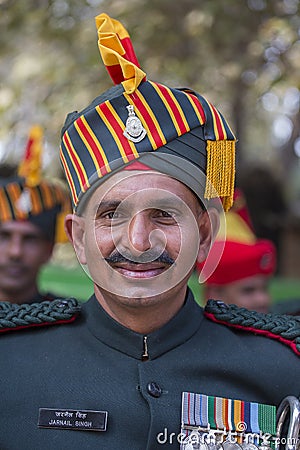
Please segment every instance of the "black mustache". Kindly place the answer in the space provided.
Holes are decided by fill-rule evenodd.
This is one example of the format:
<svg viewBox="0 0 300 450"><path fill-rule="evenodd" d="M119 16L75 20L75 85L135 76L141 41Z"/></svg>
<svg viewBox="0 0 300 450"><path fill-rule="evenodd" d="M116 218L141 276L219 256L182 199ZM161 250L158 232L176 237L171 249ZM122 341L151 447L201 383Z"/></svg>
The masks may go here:
<svg viewBox="0 0 300 450"><path fill-rule="evenodd" d="M160 254L155 250L149 250L139 256L133 256L126 252L121 253L115 250L111 255L104 259L108 264L122 263L137 264L153 262L164 263L162 264L173 265L175 262L175 260L169 256L169 254L165 251Z"/></svg>

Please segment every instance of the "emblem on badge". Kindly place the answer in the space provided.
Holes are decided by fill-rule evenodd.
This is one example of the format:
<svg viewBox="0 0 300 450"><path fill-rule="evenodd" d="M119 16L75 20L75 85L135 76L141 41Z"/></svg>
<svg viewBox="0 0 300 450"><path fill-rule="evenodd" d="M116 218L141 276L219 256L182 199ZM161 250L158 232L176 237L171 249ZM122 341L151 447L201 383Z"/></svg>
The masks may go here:
<svg viewBox="0 0 300 450"><path fill-rule="evenodd" d="M123 133L126 138L131 141L135 143L140 142L145 137L147 133L140 120L135 114L133 105L130 105L126 106L126 107L128 111L128 117L126 121L126 125L125 129Z"/></svg>

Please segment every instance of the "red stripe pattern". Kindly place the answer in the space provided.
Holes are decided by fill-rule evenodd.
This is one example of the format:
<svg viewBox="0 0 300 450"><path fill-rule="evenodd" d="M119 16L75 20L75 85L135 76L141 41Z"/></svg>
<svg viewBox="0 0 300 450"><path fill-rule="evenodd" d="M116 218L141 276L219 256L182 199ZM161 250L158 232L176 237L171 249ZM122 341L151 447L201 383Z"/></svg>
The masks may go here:
<svg viewBox="0 0 300 450"><path fill-rule="evenodd" d="M82 114L78 114L69 125L63 136L61 147L62 159L72 194L73 204L76 207L81 197L89 187L91 179L101 178L111 171L111 163L119 160L122 165L134 160L144 153L154 151L195 128L204 127L205 139L216 140L231 140L235 139L225 120L214 107L198 94L189 90L183 90L173 89L154 82L147 81L140 84L139 88L132 94L120 90L120 85L115 87L115 92L111 89L109 93L109 100L92 103ZM146 132L146 136L139 142L132 142L124 136L128 114L127 105L134 105L134 112Z"/></svg>

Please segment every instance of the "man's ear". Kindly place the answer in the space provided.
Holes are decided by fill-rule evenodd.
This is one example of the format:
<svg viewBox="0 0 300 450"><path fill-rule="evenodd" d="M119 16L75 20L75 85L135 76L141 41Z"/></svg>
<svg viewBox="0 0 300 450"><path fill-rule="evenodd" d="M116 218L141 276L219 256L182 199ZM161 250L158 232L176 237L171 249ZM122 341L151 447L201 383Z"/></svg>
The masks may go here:
<svg viewBox="0 0 300 450"><path fill-rule="evenodd" d="M206 258L213 242L214 242L220 226L220 220L219 213L216 208L210 208L209 210L205 211L199 216L198 221L200 236L200 243L198 255L197 260L199 263L203 262Z"/></svg>
<svg viewBox="0 0 300 450"><path fill-rule="evenodd" d="M85 252L84 239L85 230L84 223L84 219L75 214L67 214L65 218L65 230L69 240L72 244L78 259L81 264L87 264Z"/></svg>

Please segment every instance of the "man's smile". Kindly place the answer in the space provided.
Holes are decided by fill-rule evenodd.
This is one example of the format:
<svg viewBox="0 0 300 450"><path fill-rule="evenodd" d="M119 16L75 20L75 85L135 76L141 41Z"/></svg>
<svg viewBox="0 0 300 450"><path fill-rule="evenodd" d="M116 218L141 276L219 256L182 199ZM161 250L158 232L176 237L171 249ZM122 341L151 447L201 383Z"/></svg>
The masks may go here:
<svg viewBox="0 0 300 450"><path fill-rule="evenodd" d="M119 263L111 264L111 267L116 270L121 274L127 277L132 278L141 278L139 279L151 278L159 275L163 272L171 266L171 265L159 262L145 263L139 263L121 262Z"/></svg>

